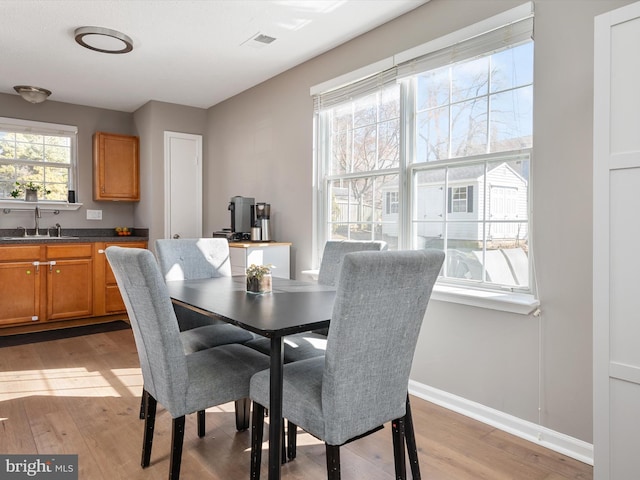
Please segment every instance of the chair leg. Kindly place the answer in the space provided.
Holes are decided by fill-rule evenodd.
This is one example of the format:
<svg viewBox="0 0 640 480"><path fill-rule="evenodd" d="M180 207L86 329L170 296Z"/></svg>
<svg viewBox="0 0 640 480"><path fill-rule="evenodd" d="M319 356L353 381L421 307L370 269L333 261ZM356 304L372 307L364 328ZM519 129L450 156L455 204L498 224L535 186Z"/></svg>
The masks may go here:
<svg viewBox="0 0 640 480"><path fill-rule="evenodd" d="M140 409L139 416L140 420L144 420L145 418L145 392L143 388L142 397L141 395Z"/></svg>
<svg viewBox="0 0 640 480"><path fill-rule="evenodd" d="M289 421L286 422L288 427L287 432L287 442L288 440L287 455L289 461L290 461L296 458L297 436L297 425L296 425Z"/></svg>
<svg viewBox="0 0 640 480"><path fill-rule="evenodd" d="M418 458L417 444L416 443L409 398L407 394L406 404L405 425L405 435L408 454L409 461L413 480L421 480L421 476Z"/></svg>
<svg viewBox="0 0 640 480"><path fill-rule="evenodd" d="M250 478L252 480L259 480L262 454L262 446L264 430L264 420L265 410L263 406L255 402L253 403L252 426L251 455Z"/></svg>
<svg viewBox="0 0 640 480"><path fill-rule="evenodd" d="M287 454L285 442L286 438L285 431L285 422L283 418L283 422L281 432L281 464L284 464L283 465L287 463Z"/></svg>
<svg viewBox="0 0 640 480"><path fill-rule="evenodd" d="M404 417L391 421L392 427L393 446L394 454L394 460L396 480L406 480L405 446L405 434Z"/></svg>
<svg viewBox="0 0 640 480"><path fill-rule="evenodd" d="M251 401L248 397L235 401L236 421L236 427L237 431L243 431L249 429L250 419L250 413Z"/></svg>
<svg viewBox="0 0 640 480"><path fill-rule="evenodd" d="M340 480L341 476L340 467L340 447L333 445L325 444L326 453L327 471L327 480Z"/></svg>
<svg viewBox="0 0 640 480"><path fill-rule="evenodd" d="M185 416L181 416L173 419L173 424L171 446L170 473L169 480L179 480L184 436Z"/></svg>
<svg viewBox="0 0 640 480"><path fill-rule="evenodd" d="M157 401L145 390L143 390L143 402L145 406L145 426L144 430L142 454L141 465L144 468L149 466L152 447L156 412L157 406Z"/></svg>
<svg viewBox="0 0 640 480"><path fill-rule="evenodd" d="M202 439L205 435L205 411L200 409L197 413L197 423L198 437Z"/></svg>

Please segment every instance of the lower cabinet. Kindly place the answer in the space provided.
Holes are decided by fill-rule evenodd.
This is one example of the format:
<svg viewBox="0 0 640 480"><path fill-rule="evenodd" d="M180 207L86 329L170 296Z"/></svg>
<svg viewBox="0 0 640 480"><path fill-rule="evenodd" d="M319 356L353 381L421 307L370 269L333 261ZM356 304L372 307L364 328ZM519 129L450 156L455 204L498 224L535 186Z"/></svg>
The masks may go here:
<svg viewBox="0 0 640 480"><path fill-rule="evenodd" d="M42 287L43 283L40 264L41 252L40 246L24 246L9 246L0 248L0 285L2 285L2 299L0 307L0 326L24 323L37 322L42 319L41 308Z"/></svg>
<svg viewBox="0 0 640 480"><path fill-rule="evenodd" d="M96 269L95 276L97 289L95 303L100 314L107 315L127 312L121 296L116 282L115 277L104 252L110 246L118 246L128 248L147 248L147 242L109 242L107 243L96 243Z"/></svg>
<svg viewBox="0 0 640 480"><path fill-rule="evenodd" d="M70 324L89 324L108 320L109 316L121 314L126 318L126 310L111 269L103 251L111 245L126 247L147 248L147 242L103 242L13 245L0 246L0 329L16 328L4 331L11 333L59 328L61 321Z"/></svg>
<svg viewBox="0 0 640 480"><path fill-rule="evenodd" d="M46 245L46 265L43 266L47 273L47 320L57 320L90 316L93 312L93 244L66 244L62 245Z"/></svg>
<svg viewBox="0 0 640 480"><path fill-rule="evenodd" d="M91 244L68 244L66 245L40 245L8 246L0 248L0 285L2 285L3 299L0 309L0 325L42 322L88 316L92 315L93 297L92 291L93 279L93 249Z"/></svg>

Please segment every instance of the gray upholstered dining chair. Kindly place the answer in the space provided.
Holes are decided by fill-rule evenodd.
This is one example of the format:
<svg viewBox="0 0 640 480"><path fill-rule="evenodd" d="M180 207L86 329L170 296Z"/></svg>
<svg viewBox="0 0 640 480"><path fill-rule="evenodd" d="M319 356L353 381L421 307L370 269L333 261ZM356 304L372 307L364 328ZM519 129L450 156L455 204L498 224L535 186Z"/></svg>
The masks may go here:
<svg viewBox="0 0 640 480"><path fill-rule="evenodd" d="M397 480L406 478L405 451L405 427L413 433L413 426L408 408L408 380L418 336L431 293L444 259L444 252L437 250L417 250L417 251L359 252L345 255L339 278L325 355L284 365L283 416L326 443L328 479L335 480L340 478L339 446L378 430L385 422L391 422ZM264 406L269 405L269 370L254 374L251 380L250 394L254 403L253 420L255 425L263 420ZM252 433L252 479L259 479L263 429L255 426ZM419 475L416 452L416 466L411 470Z"/></svg>
<svg viewBox="0 0 640 480"><path fill-rule="evenodd" d="M332 240L325 243L318 276L317 284L335 288L344 256L348 253L360 251L383 251L387 249L387 244L383 241L352 241L348 240L340 241ZM284 337L284 361L287 363L324 355L328 328L311 332L300 333ZM259 337L245 343L246 345L268 355L270 348L270 341L266 338Z"/></svg>
<svg viewBox="0 0 640 480"><path fill-rule="evenodd" d="M348 253L362 251L382 251L387 250L387 242L381 241L328 240L325 244L318 274L317 284L335 288L344 257ZM284 362L288 363L324 355L326 347L328 328L286 336L284 340ZM288 418L287 423L287 439L286 458L292 461L296 456L296 438L297 426ZM247 342L246 345L265 354L269 354L270 342L268 338L258 337ZM245 406L244 411L249 411L249 407Z"/></svg>
<svg viewBox="0 0 640 480"><path fill-rule="evenodd" d="M144 382L145 410L145 424L141 464L143 468L150 464L150 460L157 402L164 406L173 419L169 480L179 480L184 432L185 415L195 412L203 412L207 408L249 396L249 379L256 372L268 367L270 359L254 350L239 344L230 344L186 354L180 339L178 325L167 288L153 255L149 250L113 246L106 249L106 256L111 266L124 301L133 331ZM204 432L199 429L198 436L204 436Z"/></svg>
<svg viewBox="0 0 640 480"><path fill-rule="evenodd" d="M335 286L338 279L344 256L348 253L363 251L382 251L387 250L387 243L383 241L364 241L342 240L328 240L325 244L318 274L318 284L330 286Z"/></svg>
<svg viewBox="0 0 640 480"><path fill-rule="evenodd" d="M228 241L223 238L182 238L178 239L158 239L155 243L156 254L160 270L166 281L210 278L231 276ZM234 343L243 343L254 338L253 334L236 326L216 320L189 309L180 306L174 305L181 332L181 338L187 353L223 344Z"/></svg>
<svg viewBox="0 0 640 480"><path fill-rule="evenodd" d="M159 239L155 241L156 254L161 273L166 281L191 279L212 278L231 275L228 240L221 238L181 238L179 239ZM217 346L236 343L244 343L255 338L253 334L236 326L216 320L179 305L174 306L180 331L180 336L185 352L190 353ZM242 430L249 428L249 416L250 402L247 398L238 400L235 405L237 429ZM144 418L144 397L141 403L140 417Z"/></svg>

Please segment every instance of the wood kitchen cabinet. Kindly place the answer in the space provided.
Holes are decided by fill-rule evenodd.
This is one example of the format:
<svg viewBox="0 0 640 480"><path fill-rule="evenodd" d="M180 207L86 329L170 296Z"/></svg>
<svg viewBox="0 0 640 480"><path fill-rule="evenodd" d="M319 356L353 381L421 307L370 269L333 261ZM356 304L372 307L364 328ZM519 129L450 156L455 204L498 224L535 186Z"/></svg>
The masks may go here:
<svg viewBox="0 0 640 480"><path fill-rule="evenodd" d="M0 249L0 282L3 298L9 301L3 302L0 311L0 325L43 322L90 316L92 312L93 299L92 288L93 283L92 244L74 244L72 245L31 245L9 246Z"/></svg>
<svg viewBox="0 0 640 480"><path fill-rule="evenodd" d="M121 296L116 282L115 277L104 252L110 246L118 246L128 248L147 248L147 242L107 242L95 244L96 253L95 280L96 293L94 299L94 304L96 308L96 314L101 315L108 315L127 312Z"/></svg>
<svg viewBox="0 0 640 480"><path fill-rule="evenodd" d="M2 302L0 310L0 325L7 325L41 321L40 302L42 294L42 280L41 269L39 265L40 255L40 246L18 246L4 247L0 249L0 285L2 285L2 297L11 301Z"/></svg>
<svg viewBox="0 0 640 480"><path fill-rule="evenodd" d="M44 266L47 272L47 320L55 320L91 316L93 312L93 244L66 244L64 245L48 245L44 247L46 251L46 261Z"/></svg>
<svg viewBox="0 0 640 480"><path fill-rule="evenodd" d="M139 161L139 137L101 132L96 132L93 137L94 200L99 201L103 200L114 201L140 201Z"/></svg>

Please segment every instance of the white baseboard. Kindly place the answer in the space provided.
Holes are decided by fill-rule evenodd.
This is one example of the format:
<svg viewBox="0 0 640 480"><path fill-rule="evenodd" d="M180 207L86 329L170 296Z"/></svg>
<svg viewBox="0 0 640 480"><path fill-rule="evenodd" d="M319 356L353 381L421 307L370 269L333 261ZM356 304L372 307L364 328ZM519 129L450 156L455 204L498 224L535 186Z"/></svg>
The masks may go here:
<svg viewBox="0 0 640 480"><path fill-rule="evenodd" d="M590 465L593 465L593 445L578 439L488 407L432 387L410 380L409 385L409 393L423 399L499 429Z"/></svg>

